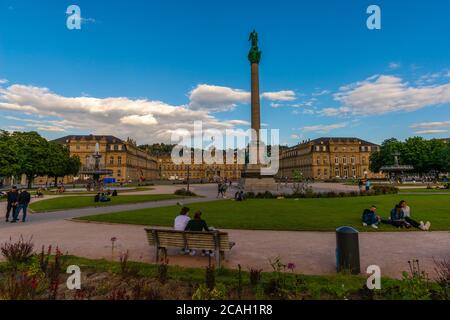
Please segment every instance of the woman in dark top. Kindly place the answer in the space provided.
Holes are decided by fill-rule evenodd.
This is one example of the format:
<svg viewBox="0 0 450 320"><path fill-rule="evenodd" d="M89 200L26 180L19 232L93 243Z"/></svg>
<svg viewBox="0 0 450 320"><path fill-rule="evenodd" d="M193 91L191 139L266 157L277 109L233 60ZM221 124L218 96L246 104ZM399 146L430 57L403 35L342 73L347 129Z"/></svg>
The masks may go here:
<svg viewBox="0 0 450 320"><path fill-rule="evenodd" d="M185 231L194 231L198 232L209 231L209 228L206 223L205 220L201 219L201 215L202 215L201 211L197 211L194 216L194 218L190 220L186 226ZM208 251L202 250L202 256L208 255L213 256L213 251ZM196 254L196 250L191 250L190 253L192 256Z"/></svg>
<svg viewBox="0 0 450 320"><path fill-rule="evenodd" d="M201 219L202 212L201 211L197 211L194 216L194 218L190 220L186 226L185 231L199 231L197 232L205 231L209 231L209 229L205 221L206 220Z"/></svg>

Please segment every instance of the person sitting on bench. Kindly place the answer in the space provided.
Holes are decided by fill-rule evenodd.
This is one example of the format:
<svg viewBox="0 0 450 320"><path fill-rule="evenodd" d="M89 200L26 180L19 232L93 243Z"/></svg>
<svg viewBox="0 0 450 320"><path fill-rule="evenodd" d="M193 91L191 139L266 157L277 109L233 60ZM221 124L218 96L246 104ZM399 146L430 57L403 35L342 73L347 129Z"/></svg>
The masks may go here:
<svg viewBox="0 0 450 320"><path fill-rule="evenodd" d="M186 226L185 231L194 231L198 232L209 231L209 228L206 222L206 221L201 218L202 212L198 210L195 214L193 219L189 220L189 221ZM190 255L193 255L192 256L196 254L196 250L191 250ZM205 250L202 250L202 256L204 256L207 254ZM211 250L209 253L210 257L211 255L212 257L213 253Z"/></svg>

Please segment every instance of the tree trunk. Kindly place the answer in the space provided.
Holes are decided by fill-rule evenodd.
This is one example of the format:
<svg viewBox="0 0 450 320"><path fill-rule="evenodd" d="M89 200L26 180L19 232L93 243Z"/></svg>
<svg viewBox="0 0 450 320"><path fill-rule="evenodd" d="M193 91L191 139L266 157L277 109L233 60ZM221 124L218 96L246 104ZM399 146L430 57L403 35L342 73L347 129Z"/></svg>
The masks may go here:
<svg viewBox="0 0 450 320"><path fill-rule="evenodd" d="M32 185L34 174L30 174L32 175L26 175L27 179L27 188L30 189L32 188Z"/></svg>
<svg viewBox="0 0 450 320"><path fill-rule="evenodd" d="M54 187L56 188L58 185L58 177L56 176L53 178L55 179L54 182Z"/></svg>

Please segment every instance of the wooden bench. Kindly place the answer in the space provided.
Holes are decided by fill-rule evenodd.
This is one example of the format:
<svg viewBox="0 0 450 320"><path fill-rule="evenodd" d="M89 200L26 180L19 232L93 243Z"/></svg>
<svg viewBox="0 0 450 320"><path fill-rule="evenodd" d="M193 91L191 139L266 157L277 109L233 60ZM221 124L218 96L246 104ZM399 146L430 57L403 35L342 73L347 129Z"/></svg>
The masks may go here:
<svg viewBox="0 0 450 320"><path fill-rule="evenodd" d="M154 246L156 250L155 254L156 262L159 262L160 254L161 252L165 259L167 256L167 248L193 249L204 250L210 250L215 252L216 262L216 266L220 267L221 263L225 256L225 251L230 251L235 244L235 243L229 241L228 233L221 232L217 231L205 232L178 231L165 229L153 229L147 228L145 229L147 236L148 242L150 246Z"/></svg>

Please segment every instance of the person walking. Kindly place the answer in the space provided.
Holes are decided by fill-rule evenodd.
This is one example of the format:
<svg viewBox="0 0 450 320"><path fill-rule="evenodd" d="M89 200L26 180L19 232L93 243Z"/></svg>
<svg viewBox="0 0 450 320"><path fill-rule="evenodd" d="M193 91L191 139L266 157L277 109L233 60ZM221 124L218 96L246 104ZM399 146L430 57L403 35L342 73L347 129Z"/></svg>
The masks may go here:
<svg viewBox="0 0 450 320"><path fill-rule="evenodd" d="M363 181L360 179L359 178L358 185L359 191L361 194L363 187Z"/></svg>
<svg viewBox="0 0 450 320"><path fill-rule="evenodd" d="M16 186L13 186L11 190L7 193L7 201L6 218L6 222L9 222L10 213L13 219L14 219L14 214L17 208L19 195L18 191ZM12 211L12 215L11 213Z"/></svg>
<svg viewBox="0 0 450 320"><path fill-rule="evenodd" d="M23 211L22 218L22 222L26 222L27 210L29 204L31 200L31 195L24 189L23 188L19 195L18 200L18 205L14 215L13 221L10 222L14 223L17 222L21 210Z"/></svg>

